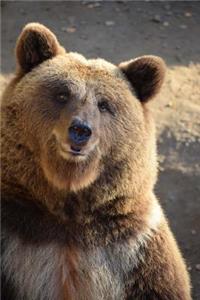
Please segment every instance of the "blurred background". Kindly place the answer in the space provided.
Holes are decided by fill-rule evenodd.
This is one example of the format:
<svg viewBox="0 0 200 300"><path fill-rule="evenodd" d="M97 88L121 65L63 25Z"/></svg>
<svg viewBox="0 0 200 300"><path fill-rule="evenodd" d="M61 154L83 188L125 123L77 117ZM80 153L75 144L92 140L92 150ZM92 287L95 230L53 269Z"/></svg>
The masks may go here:
<svg viewBox="0 0 200 300"><path fill-rule="evenodd" d="M15 67L14 50L16 39L24 25L29 22L40 22L49 27L55 34L68 51L74 51L79 52L89 58L99 56L117 64L122 61L146 54L153 54L161 56L166 62L168 66L167 76L164 87L160 95L150 105L155 116L157 124L159 163L159 177L156 189L156 193L160 200L185 258L192 279L193 293L193 299L200 300L200 1L75 1L1 1L2 11L1 36L2 40L1 55L2 60L1 73L1 90L3 89L6 74L13 72Z"/></svg>

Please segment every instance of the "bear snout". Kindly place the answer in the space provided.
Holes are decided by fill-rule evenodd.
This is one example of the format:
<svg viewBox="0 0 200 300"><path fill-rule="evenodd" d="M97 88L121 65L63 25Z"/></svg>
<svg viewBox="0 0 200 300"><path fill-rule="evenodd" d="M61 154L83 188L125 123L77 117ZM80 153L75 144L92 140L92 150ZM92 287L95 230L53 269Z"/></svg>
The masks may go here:
<svg viewBox="0 0 200 300"><path fill-rule="evenodd" d="M69 125L68 134L69 140L72 145L73 148L80 149L80 147L84 146L89 140L92 134L92 130L90 125L88 123L77 118L75 118L72 122L70 126Z"/></svg>

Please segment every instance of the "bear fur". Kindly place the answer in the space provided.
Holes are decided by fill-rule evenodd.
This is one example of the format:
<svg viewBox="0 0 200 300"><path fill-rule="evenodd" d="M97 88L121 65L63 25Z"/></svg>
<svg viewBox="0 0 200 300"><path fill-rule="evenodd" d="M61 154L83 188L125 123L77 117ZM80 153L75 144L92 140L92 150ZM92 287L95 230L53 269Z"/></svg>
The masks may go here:
<svg viewBox="0 0 200 300"><path fill-rule="evenodd" d="M156 142L154 125L147 102L158 93L164 80L165 65L161 58L153 56L145 56L122 63L116 66L102 59L87 59L80 54L67 52L61 47L54 34L42 24L30 23L23 30L18 39L16 47L17 71L2 96L2 283L2 296L4 300L20 299L41 300L123 300L133 299L144 300L190 300L190 283L185 264L162 210L153 192L157 176ZM81 155L76 155L71 151L68 131L73 121L76 117L87 122L92 127L92 134L88 142L81 149Z"/></svg>

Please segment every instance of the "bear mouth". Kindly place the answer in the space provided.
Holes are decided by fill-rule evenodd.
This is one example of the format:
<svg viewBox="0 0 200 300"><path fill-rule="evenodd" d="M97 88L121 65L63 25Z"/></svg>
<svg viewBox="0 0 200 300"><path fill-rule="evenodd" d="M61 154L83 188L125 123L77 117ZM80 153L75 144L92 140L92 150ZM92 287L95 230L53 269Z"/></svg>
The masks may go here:
<svg viewBox="0 0 200 300"><path fill-rule="evenodd" d="M67 151L70 155L75 156L84 156L87 155L80 150L82 149L77 149L72 146L71 145L71 150L69 151ZM65 151L65 150L62 149L62 151L66 152Z"/></svg>
<svg viewBox="0 0 200 300"><path fill-rule="evenodd" d="M71 145L69 153L71 153L73 155L77 156L81 155L81 156L85 155L81 150L81 148L80 147L76 147Z"/></svg>
<svg viewBox="0 0 200 300"><path fill-rule="evenodd" d="M86 157L87 155L87 153L81 149L80 148L76 148L67 144L61 143L60 142L59 148L59 152L61 156L65 159L79 158L83 158L82 159Z"/></svg>
<svg viewBox="0 0 200 300"><path fill-rule="evenodd" d="M79 161L87 159L90 155L96 148L97 147L97 143L95 143L89 147L85 148L77 147L70 145L66 143L60 143L58 149L59 147L59 153L62 157L63 158L67 160L75 161Z"/></svg>

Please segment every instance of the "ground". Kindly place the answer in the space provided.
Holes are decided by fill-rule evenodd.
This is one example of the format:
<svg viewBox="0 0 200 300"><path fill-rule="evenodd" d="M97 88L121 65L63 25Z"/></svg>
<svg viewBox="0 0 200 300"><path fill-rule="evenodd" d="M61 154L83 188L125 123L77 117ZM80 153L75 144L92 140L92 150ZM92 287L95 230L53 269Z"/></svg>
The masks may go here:
<svg viewBox="0 0 200 300"><path fill-rule="evenodd" d="M1 83L4 83L4 76L14 70L15 63L13 54L15 41L22 27L28 22L37 21L49 26L57 35L61 43L70 51L77 51L88 57L95 57L100 56L116 64L122 61L144 54L156 54L164 58L168 67L167 78L162 92L152 104L151 108L155 115L157 126L159 161L159 178L156 187L156 192L162 204L187 263L188 269L191 274L194 300L200 299L200 50L199 46L200 28L200 2L196 1L153 2L147 1L97 1L93 2L85 1L45 1L41 2L35 1L2 1L2 72Z"/></svg>

